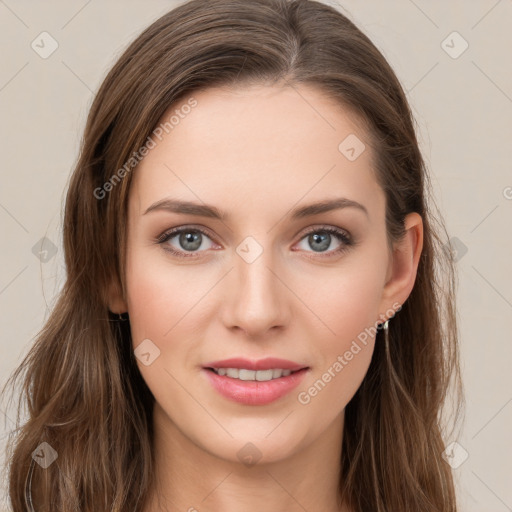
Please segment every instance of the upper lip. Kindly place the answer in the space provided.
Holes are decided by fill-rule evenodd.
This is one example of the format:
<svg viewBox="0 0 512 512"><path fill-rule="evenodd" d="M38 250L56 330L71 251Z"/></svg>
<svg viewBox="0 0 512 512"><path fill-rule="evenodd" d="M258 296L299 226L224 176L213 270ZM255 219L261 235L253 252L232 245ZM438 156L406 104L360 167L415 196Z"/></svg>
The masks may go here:
<svg viewBox="0 0 512 512"><path fill-rule="evenodd" d="M210 362L203 365L204 368L233 368L253 370L255 371L273 369L281 369L295 371L305 368L309 366L287 360L273 357L270 357L259 360L251 360L243 358L233 358Z"/></svg>

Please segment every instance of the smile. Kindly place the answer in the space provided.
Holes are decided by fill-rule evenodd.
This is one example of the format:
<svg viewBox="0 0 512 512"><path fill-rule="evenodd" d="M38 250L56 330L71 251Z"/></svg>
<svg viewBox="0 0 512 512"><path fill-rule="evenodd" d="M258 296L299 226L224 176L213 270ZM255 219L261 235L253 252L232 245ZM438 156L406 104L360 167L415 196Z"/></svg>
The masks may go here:
<svg viewBox="0 0 512 512"><path fill-rule="evenodd" d="M221 396L231 401L244 405L266 405L284 398L303 381L310 368L305 368L295 371L279 369L259 370L260 371L232 368L220 368L216 371L212 368L202 368L201 372L206 378L210 386ZM225 371L227 375L220 375L220 371ZM228 376L228 371L235 377ZM272 378L270 378L270 372L272 372Z"/></svg>

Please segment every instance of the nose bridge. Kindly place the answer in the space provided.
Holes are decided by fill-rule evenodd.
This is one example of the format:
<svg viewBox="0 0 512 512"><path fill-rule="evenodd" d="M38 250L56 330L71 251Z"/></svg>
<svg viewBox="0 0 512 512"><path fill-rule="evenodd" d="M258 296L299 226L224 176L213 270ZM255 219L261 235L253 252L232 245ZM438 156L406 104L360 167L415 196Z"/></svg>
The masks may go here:
<svg viewBox="0 0 512 512"><path fill-rule="evenodd" d="M236 326L253 335L263 334L270 328L282 325L286 322L288 307L286 301L285 287L275 275L277 263L270 248L263 249L263 245L248 237L237 248L234 258L234 268L229 281L229 299L226 305L227 309L225 319L227 327Z"/></svg>

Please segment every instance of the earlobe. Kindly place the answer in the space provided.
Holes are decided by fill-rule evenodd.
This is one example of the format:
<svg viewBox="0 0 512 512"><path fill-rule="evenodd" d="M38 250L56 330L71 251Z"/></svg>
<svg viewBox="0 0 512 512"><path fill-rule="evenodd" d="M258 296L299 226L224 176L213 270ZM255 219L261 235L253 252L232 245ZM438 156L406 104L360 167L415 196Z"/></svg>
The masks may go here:
<svg viewBox="0 0 512 512"><path fill-rule="evenodd" d="M423 224L421 216L418 213L414 212L407 215L404 222L406 232L402 240L398 242L393 251L390 266L389 277L384 288L382 299L382 306L383 310L389 309L391 305L396 303L403 304L409 296L413 288L416 278L419 261L423 247Z"/></svg>
<svg viewBox="0 0 512 512"><path fill-rule="evenodd" d="M109 309L112 313L119 314L127 312L128 308L127 304L124 298L120 287L117 281L112 281L109 285L108 291L108 295L107 300Z"/></svg>

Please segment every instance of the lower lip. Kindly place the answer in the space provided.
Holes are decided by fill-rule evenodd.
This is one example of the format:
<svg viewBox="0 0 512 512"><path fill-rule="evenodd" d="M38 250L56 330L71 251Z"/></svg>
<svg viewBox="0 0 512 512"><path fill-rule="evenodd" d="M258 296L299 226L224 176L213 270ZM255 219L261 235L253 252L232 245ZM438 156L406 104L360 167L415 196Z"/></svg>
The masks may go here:
<svg viewBox="0 0 512 512"><path fill-rule="evenodd" d="M202 370L206 375L212 385L220 394L229 399L242 404L249 405L265 405L275 401L289 393L298 386L305 376L309 369L306 368L290 374L289 376L279 378L268 381L244 381L216 374L214 371L203 368Z"/></svg>

